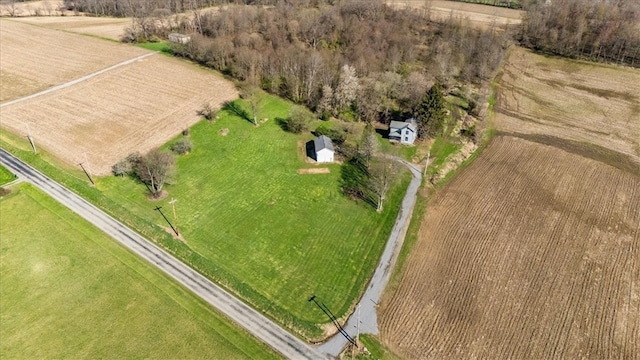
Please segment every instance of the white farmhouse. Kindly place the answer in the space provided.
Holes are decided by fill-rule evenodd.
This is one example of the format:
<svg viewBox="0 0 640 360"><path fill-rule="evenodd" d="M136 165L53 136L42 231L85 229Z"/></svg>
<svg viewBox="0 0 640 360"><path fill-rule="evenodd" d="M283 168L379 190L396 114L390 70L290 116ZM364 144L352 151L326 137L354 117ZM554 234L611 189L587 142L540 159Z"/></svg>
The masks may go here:
<svg viewBox="0 0 640 360"><path fill-rule="evenodd" d="M389 140L399 142L403 144L413 144L417 136L417 124L415 119L412 118L408 120L403 122L397 121L392 121L390 125L389 132Z"/></svg>
<svg viewBox="0 0 640 360"><path fill-rule="evenodd" d="M324 135L315 138L313 142L314 142L314 146L315 160L319 163L330 163L334 161L334 147L332 143L331 139Z"/></svg>

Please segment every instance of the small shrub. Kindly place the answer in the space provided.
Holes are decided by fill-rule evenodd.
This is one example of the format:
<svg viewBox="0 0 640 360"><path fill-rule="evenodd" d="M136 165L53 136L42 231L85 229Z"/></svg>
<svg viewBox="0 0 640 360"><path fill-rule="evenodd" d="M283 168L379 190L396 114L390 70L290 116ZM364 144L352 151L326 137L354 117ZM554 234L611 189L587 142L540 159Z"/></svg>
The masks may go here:
<svg viewBox="0 0 640 360"><path fill-rule="evenodd" d="M286 130L290 132L298 134L307 131L309 128L309 123L311 122L312 114L306 110L300 107L294 107L291 112L286 122Z"/></svg>
<svg viewBox="0 0 640 360"><path fill-rule="evenodd" d="M179 155L183 155L188 153L192 151L193 147L193 145L190 139L186 138L181 138L181 139L172 144L170 148L173 152Z"/></svg>
<svg viewBox="0 0 640 360"><path fill-rule="evenodd" d="M216 113L212 106L208 103L204 103L201 109L197 111L197 114L202 117L211 122L212 121L216 118Z"/></svg>
<svg viewBox="0 0 640 360"><path fill-rule="evenodd" d="M328 137L332 140L334 144L339 145L345 142L347 134L345 129L337 129L329 124L322 124L316 129L315 134L316 136L324 135Z"/></svg>
<svg viewBox="0 0 640 360"><path fill-rule="evenodd" d="M130 162L129 162L126 158L121 160L112 166L112 172L115 176L119 176L123 177L128 174L132 171L132 167Z"/></svg>

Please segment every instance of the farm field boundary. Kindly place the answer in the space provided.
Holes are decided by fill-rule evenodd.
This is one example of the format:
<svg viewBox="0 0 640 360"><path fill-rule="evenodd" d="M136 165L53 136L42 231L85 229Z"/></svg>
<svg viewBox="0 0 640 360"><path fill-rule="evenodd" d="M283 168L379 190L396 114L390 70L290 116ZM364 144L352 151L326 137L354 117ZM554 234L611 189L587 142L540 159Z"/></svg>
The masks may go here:
<svg viewBox="0 0 640 360"><path fill-rule="evenodd" d="M26 135L30 132L38 147L46 149L72 167L83 161L89 163L89 171L96 176L110 174L111 166L132 152L145 152L164 143L201 119L197 112L206 102L214 108L220 108L224 102L237 98L238 93L233 84L218 74L178 59L162 56L152 56L148 50L89 37L2 19L2 60L0 67L3 77L2 87L3 101L32 95L21 100L2 104L2 127L16 134ZM42 90L45 83L61 86L33 95ZM42 64L60 65L55 70L45 66L44 71L36 70L42 68ZM60 50L63 55L50 53L49 47ZM134 60L131 55L123 59L124 54L135 54ZM18 61L21 56L32 61ZM6 82L5 73L9 75Z"/></svg>
<svg viewBox="0 0 640 360"><path fill-rule="evenodd" d="M640 177L596 161L552 147L509 136L498 135L480 157L457 175L430 204L413 252L407 259L406 269L397 290L381 310L381 331L383 339L397 352L409 358L421 358L504 356L545 358L554 357L631 357L638 351L640 334L640 246Z"/></svg>

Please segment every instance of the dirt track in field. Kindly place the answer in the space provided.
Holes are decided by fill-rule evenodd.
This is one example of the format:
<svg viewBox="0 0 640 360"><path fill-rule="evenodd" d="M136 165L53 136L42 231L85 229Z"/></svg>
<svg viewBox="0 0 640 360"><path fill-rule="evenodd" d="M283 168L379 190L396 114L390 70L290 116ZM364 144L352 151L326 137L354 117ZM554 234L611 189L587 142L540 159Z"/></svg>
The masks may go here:
<svg viewBox="0 0 640 360"><path fill-rule="evenodd" d="M1 107L2 127L20 135L26 135L27 124L38 147L47 150L72 166L85 161L85 151L93 173L101 175L109 174L112 165L130 153L136 151L143 152L163 144L200 119L196 112L206 101L218 108L223 102L237 98L237 92L233 84L214 73L178 59L157 54L111 70L71 86L38 97ZM117 45L106 41L18 23L17 29L36 29L35 33L55 38L69 36L80 41L65 46L89 59L109 58L110 52L115 49L129 50L136 54L149 54L146 50L123 45ZM22 72L16 72L18 76L41 67L46 77L51 70L49 65L58 58L49 59L37 57L26 63ZM91 72L96 67L92 64L84 64L81 56L76 70L70 67L67 76L49 77L53 80L62 82L85 69L76 78ZM14 61L6 65L3 61L0 65L4 84L5 64L10 70L18 66ZM21 52L19 44L29 46L31 38L11 45L16 51ZM15 40L5 33L3 20L3 57L5 39ZM36 87L31 87L29 92L34 94Z"/></svg>
<svg viewBox="0 0 640 360"><path fill-rule="evenodd" d="M379 310L381 339L400 355L411 359L485 358L542 359L556 358L637 359L640 355L640 164L638 160L640 117L635 115L640 71L541 57L516 48L511 54L498 87L498 98L495 106L498 134L482 154L430 200L417 240L407 260L397 287L387 294Z"/></svg>
<svg viewBox="0 0 640 360"><path fill-rule="evenodd" d="M383 338L400 354L411 359L482 358L548 359L553 358L635 358L640 351L640 177L596 161L540 144L509 136L498 136L479 158L451 182L431 204L423 221L418 241L407 263L403 278L396 292L382 307L381 330Z"/></svg>
<svg viewBox="0 0 640 360"><path fill-rule="evenodd" d="M0 86L0 103L40 91L53 86L61 84L128 59L134 58L149 52L143 49L121 44L107 42L85 36L50 30L11 20L2 19L0 23L0 72L2 79Z"/></svg>

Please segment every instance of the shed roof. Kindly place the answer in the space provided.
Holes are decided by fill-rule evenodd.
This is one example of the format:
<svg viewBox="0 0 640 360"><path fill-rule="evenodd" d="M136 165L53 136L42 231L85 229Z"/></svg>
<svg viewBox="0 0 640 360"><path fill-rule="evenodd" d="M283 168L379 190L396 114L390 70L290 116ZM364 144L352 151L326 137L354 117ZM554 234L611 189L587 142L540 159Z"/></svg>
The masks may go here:
<svg viewBox="0 0 640 360"><path fill-rule="evenodd" d="M324 135L320 135L322 136L317 137L314 139L314 143L315 151L317 152L324 149L328 149L332 151L334 151L334 147L332 142L331 139Z"/></svg>

